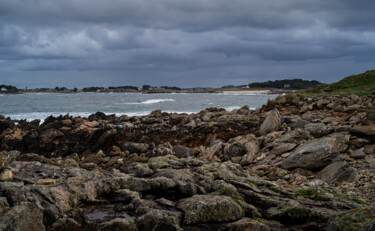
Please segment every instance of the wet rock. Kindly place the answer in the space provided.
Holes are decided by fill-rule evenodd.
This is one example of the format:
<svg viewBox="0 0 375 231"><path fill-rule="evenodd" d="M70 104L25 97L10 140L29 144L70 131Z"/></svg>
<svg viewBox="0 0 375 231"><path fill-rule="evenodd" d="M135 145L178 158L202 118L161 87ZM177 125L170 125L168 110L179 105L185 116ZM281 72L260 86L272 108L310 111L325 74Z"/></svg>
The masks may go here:
<svg viewBox="0 0 375 231"><path fill-rule="evenodd" d="M234 220L238 219L244 215L244 212L239 204L236 203L232 198L225 196L198 195L197 195L186 199L180 200L178 207L184 211L185 215L183 223L186 224L193 224L207 222L222 222Z"/></svg>
<svg viewBox="0 0 375 231"><path fill-rule="evenodd" d="M271 111L262 124L259 131L261 135L265 135L273 131L277 131L281 124L280 115L277 109L275 109Z"/></svg>
<svg viewBox="0 0 375 231"><path fill-rule="evenodd" d="M333 183L346 181L350 182L354 180L356 178L357 174L355 169L349 165L344 161L340 162L336 162L331 164L327 166L318 174L320 179L327 182L328 183Z"/></svg>
<svg viewBox="0 0 375 231"><path fill-rule="evenodd" d="M347 148L346 142L348 142L348 137L343 134L338 133L333 135L330 137L326 137L311 141L299 147L288 157L281 163L282 167L287 169L296 168L314 169L324 167L331 163L334 158Z"/></svg>

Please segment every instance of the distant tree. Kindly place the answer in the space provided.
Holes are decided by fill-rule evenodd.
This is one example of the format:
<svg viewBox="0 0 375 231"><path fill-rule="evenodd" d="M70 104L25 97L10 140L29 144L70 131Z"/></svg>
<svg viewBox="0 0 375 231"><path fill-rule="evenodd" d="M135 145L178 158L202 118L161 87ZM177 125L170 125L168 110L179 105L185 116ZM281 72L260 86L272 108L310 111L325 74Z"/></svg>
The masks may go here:
<svg viewBox="0 0 375 231"><path fill-rule="evenodd" d="M160 88L166 89L169 90L181 90L181 88L175 86L169 87L171 86L161 86Z"/></svg>
<svg viewBox="0 0 375 231"><path fill-rule="evenodd" d="M4 88L8 91L6 92L17 92L18 91L17 87L10 85L6 85L2 84L1 86L0 84L0 89Z"/></svg>
<svg viewBox="0 0 375 231"><path fill-rule="evenodd" d="M74 87L73 92L78 92L78 90L79 89L75 88Z"/></svg>
<svg viewBox="0 0 375 231"><path fill-rule="evenodd" d="M142 88L142 90L148 90L152 87L149 85L143 85Z"/></svg>
<svg viewBox="0 0 375 231"><path fill-rule="evenodd" d="M279 80L263 82L257 82L249 84L249 87L254 88L276 88L281 89L287 86L292 89L305 89L319 85L321 83L315 80L309 81L310 80L294 79L286 79L282 80Z"/></svg>

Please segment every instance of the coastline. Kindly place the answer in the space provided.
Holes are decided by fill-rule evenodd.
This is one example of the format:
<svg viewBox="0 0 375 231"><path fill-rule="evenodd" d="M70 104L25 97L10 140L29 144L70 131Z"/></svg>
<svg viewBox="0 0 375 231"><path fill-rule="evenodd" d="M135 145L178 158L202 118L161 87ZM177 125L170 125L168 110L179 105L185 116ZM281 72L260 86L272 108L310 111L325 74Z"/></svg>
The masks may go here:
<svg viewBox="0 0 375 231"><path fill-rule="evenodd" d="M360 221L350 221L356 224L374 224L371 218L375 201L375 191L372 182L372 164L375 159L373 131L375 97L314 97L300 98L295 95L286 97L281 96L254 111L245 106L229 112L219 108L208 108L197 113L189 114L165 113L158 109L147 115L134 117L109 115L99 112L86 117L69 116L49 117L41 124L39 120L15 123L0 116L1 159L4 163L0 168L0 188L8 205L6 217L0 214L0 218L7 226L14 216L36 227L47 225L58 230L72 228L112 229L117 226L141 230L145 227L157 227L161 224L172 229L215 230L229 228L238 230L242 227L255 227L259 229L303 229L324 230L328 227L342 228L342 224L335 221L357 216L356 211L362 211ZM21 197L11 197L12 192L22 195L27 194L42 207Z"/></svg>

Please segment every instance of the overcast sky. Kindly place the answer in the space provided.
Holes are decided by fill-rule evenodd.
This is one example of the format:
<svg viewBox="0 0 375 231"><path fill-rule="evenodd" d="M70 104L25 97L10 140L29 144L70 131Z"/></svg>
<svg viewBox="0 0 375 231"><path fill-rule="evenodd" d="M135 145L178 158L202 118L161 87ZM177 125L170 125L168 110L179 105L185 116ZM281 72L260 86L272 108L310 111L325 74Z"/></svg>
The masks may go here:
<svg viewBox="0 0 375 231"><path fill-rule="evenodd" d="M252 82L288 78L316 79L322 82L329 83L351 74L359 73L375 68L375 1L369 0L170 0L0 0L0 83L11 84L24 88L64 86L71 87L137 85L149 84L159 86L164 85L185 87L204 86L217 87L230 84L247 84Z"/></svg>

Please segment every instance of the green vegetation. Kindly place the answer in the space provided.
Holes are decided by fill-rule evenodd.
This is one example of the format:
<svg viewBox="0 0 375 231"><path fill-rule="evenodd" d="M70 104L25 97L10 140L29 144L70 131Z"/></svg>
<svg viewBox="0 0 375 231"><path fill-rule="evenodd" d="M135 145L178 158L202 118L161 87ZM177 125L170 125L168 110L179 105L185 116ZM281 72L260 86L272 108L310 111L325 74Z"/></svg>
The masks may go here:
<svg viewBox="0 0 375 231"><path fill-rule="evenodd" d="M318 189L319 188L310 188L308 189L302 189L295 192L295 193L297 196L301 196L306 198L318 201L321 201L328 200L322 196Z"/></svg>
<svg viewBox="0 0 375 231"><path fill-rule="evenodd" d="M82 91L85 92L95 92L105 90L105 88L103 87L90 87L86 88L83 88Z"/></svg>
<svg viewBox="0 0 375 231"><path fill-rule="evenodd" d="M257 217L255 217L252 219L263 223L269 223L280 224L280 222L275 220L269 220Z"/></svg>
<svg viewBox="0 0 375 231"><path fill-rule="evenodd" d="M279 80L263 82L258 82L252 83L248 85L250 88L273 88L282 89L286 88L291 89L298 89L296 90L310 88L321 84L321 83L315 80L309 81L310 80L294 79L286 79L282 80Z"/></svg>
<svg viewBox="0 0 375 231"><path fill-rule="evenodd" d="M329 96L331 95L346 96L354 94L361 96L370 94L375 95L375 70L371 70L357 75L352 75L345 78L338 82L330 84L326 84L320 85L306 91L307 94L312 96L317 95L325 95Z"/></svg>
<svg viewBox="0 0 375 231"><path fill-rule="evenodd" d="M14 86L10 85L6 85L2 84L1 86L0 84L0 90L4 91L1 89L6 89L6 92L18 92L18 89Z"/></svg>
<svg viewBox="0 0 375 231"><path fill-rule="evenodd" d="M136 86L121 86L115 87L111 86L107 88L110 90L133 90L137 91L139 88Z"/></svg>

